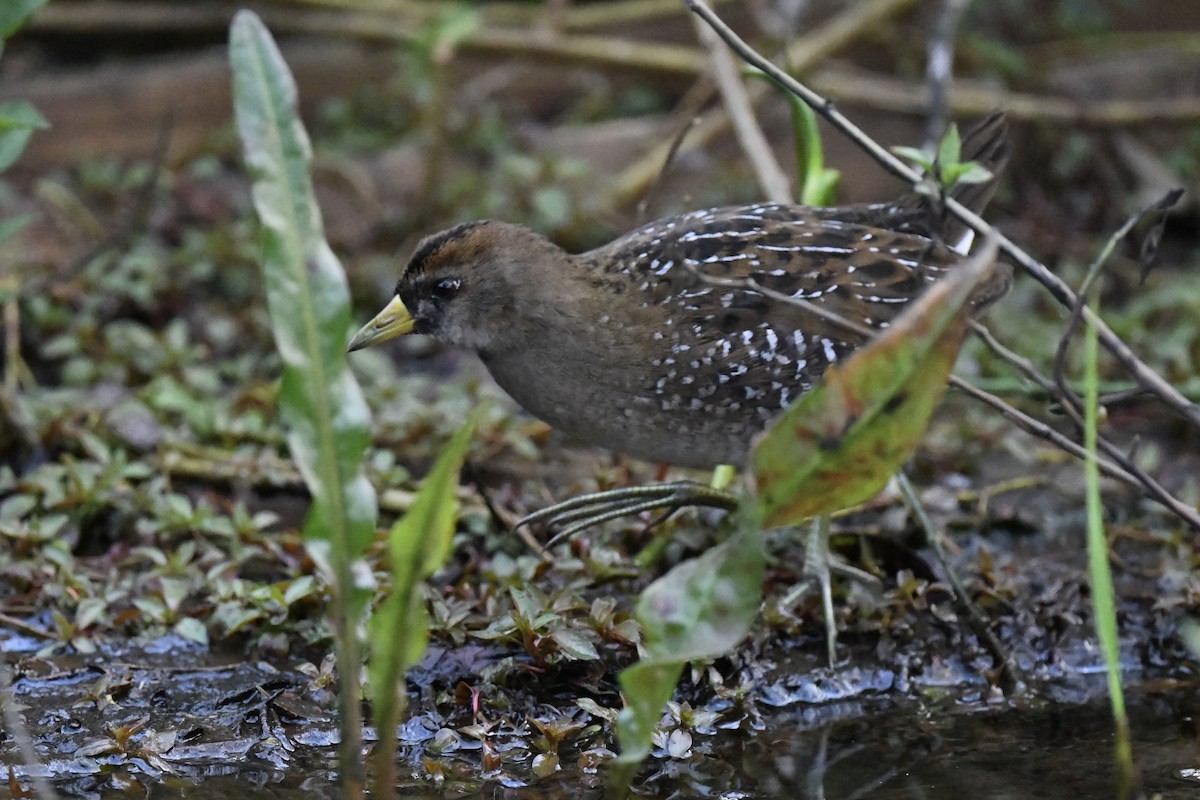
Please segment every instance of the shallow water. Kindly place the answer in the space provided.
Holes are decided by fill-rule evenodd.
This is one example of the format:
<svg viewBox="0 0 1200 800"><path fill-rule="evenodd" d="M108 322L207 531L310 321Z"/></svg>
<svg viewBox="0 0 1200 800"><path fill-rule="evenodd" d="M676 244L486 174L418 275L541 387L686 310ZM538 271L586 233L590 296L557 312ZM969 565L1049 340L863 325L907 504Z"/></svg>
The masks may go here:
<svg viewBox="0 0 1200 800"><path fill-rule="evenodd" d="M765 737L746 744L737 763L746 783L746 797L815 799L860 797L935 800L939 798L1085 798L1114 797L1112 723L1106 700L1096 700L1083 705L1046 704L1036 707L989 710L967 707L931 716L918 706L830 724L817 729L789 732L789 714L771 719ZM1146 794L1170 798L1196 798L1200 783L1183 779L1186 771L1200 766L1195 685L1161 695L1137 694L1131 700L1135 755L1142 769Z"/></svg>
<svg viewBox="0 0 1200 800"><path fill-rule="evenodd" d="M797 798L1062 798L1113 797L1112 727L1101 676L1076 673L1072 680L1042 687L1042 699L980 699L978 689L943 691L876 681L869 674L842 698L815 703L775 694L776 708L760 702L754 730L692 732L690 746L677 749L675 758L660 750L640 771L636 792L646 797ZM14 685L41 765L23 766L10 734L0 747L0 762L26 784L33 773L47 776L61 796L185 798L336 798L335 719L304 674L246 662L209 663L211 656L192 653L193 665L180 665L181 651L168 649L48 661L25 658ZM501 770L481 775L471 739L439 754L445 777L436 781L423 772L421 754L438 725L420 718L406 727L408 775L402 797L488 797L557 798L602 796L600 775L579 768L583 760L566 745L560 753L562 770L545 779L534 778L528 767L533 754L514 741ZM1167 800L1198 797L1200 782L1190 776L1200 769L1200 695L1197 683L1173 680L1134 688L1128 697L1137 757L1147 794ZM109 729L142 721L143 727L130 737L124 751L113 746ZM15 797L3 787L0 798Z"/></svg>

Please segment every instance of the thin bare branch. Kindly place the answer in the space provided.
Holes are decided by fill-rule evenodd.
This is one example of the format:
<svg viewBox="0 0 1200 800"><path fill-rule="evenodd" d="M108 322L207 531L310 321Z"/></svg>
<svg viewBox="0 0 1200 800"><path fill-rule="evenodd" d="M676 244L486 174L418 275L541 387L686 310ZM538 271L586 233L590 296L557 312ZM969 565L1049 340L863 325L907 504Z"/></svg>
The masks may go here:
<svg viewBox="0 0 1200 800"><path fill-rule="evenodd" d="M1098 435L1097 448L1108 460L1102 459L1101 468L1106 464L1119 471L1105 474L1121 478L1193 525L1200 529L1200 516L1194 508L1175 497L1156 480L1134 462L1132 455L1124 452L1110 440ZM971 321L971 327L989 349L1023 376L1038 385L1047 396L1061 406L1078 430L1082 430L1083 422L1074 392L1065 385L1050 378L1037 369L1031 361L1007 348L995 338L987 328L977 321ZM970 386L969 394L1000 410L1003 415L1031 434L1046 440L1082 459L1084 451L1082 446L1039 421L1036 430L1026 426L1026 420L1032 420L994 395L968 384L953 384L966 391L965 386ZM1063 442L1070 442L1070 447L1064 446ZM1053 432L1053 438L1046 433Z"/></svg>
<svg viewBox="0 0 1200 800"><path fill-rule="evenodd" d="M640 222L645 221L650 203L663 179L670 167L689 132L700 122L700 117L691 114L672 139L658 174L652 183L647 187L643 196L637 205L636 217Z"/></svg>
<svg viewBox="0 0 1200 800"><path fill-rule="evenodd" d="M832 18L810 34L797 38L788 48L787 61L791 69L799 73L804 72L850 43L864 32L876 28L884 21L913 5L916 0L866 0L847 6L846 10ZM653 180L665 158L666 143L653 148L617 177L614 201L618 206L642 194L644 187ZM725 131L729 123L728 117L719 111L710 111L704 115L687 138L682 149L686 150L700 147ZM771 87L757 82L746 90L751 105L756 104L770 93Z"/></svg>
<svg viewBox="0 0 1200 800"><path fill-rule="evenodd" d="M684 265L704 283L718 287L739 289L754 292L774 301L799 308L842 329L868 339L875 335L875 331L861 324L848 319L830 309L806 299L794 297L768 288L752 277L740 278L725 278L704 273L693 264L684 261Z"/></svg>

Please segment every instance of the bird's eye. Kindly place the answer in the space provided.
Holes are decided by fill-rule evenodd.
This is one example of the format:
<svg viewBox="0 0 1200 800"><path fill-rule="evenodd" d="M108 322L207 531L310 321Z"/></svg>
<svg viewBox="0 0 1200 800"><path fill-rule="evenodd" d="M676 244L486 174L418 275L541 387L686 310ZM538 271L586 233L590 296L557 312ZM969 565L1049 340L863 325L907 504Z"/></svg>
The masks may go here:
<svg viewBox="0 0 1200 800"><path fill-rule="evenodd" d="M431 292L433 297L439 300L448 300L456 296L461 287L461 280L454 278L448 278L437 281L432 287Z"/></svg>

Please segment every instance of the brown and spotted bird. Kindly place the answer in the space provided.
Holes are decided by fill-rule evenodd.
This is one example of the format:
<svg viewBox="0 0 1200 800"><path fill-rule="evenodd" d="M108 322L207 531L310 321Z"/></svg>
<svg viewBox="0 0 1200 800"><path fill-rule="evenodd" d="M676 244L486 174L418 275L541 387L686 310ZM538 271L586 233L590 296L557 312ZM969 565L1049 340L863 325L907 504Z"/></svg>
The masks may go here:
<svg viewBox="0 0 1200 800"><path fill-rule="evenodd" d="M445 343L476 352L501 387L531 413L578 440L645 459L695 467L745 462L752 436L821 377L827 367L864 343L862 328L882 328L963 255L955 248L967 231L933 212L926 196L911 193L892 203L823 208L762 204L701 210L651 222L604 246L573 256L528 228L497 221L468 222L422 240L400 277L394 299L351 340L351 351L409 332L428 334ZM961 187L954 197L978 212L987 203L1008 153L1004 119L997 113L964 137L963 158L979 162L994 175L988 182ZM858 333L801 307L773 300L745 285L747 278L767 289L807 301L855 324ZM975 305L981 307L1007 289L1006 275L980 290Z"/></svg>

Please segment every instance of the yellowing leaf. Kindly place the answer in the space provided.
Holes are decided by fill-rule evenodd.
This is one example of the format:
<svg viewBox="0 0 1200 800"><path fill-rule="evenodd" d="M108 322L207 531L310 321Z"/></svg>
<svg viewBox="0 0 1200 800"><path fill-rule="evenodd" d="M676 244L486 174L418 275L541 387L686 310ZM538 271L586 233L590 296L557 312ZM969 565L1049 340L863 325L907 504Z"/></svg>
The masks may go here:
<svg viewBox="0 0 1200 800"><path fill-rule="evenodd" d="M760 520L766 528L793 523L860 504L879 492L919 442L944 388L965 333L970 300L975 289L994 264L996 247L991 243L931 287L883 332L842 363L828 369L819 385L786 410L760 438L751 457Z"/></svg>

